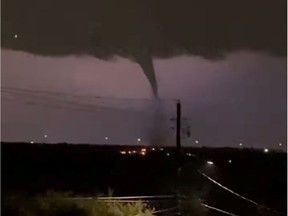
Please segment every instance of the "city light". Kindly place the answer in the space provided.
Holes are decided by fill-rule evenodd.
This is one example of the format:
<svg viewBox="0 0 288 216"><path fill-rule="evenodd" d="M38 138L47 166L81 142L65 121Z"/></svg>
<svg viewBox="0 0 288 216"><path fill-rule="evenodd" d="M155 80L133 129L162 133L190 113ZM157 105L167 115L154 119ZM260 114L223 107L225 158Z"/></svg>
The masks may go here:
<svg viewBox="0 0 288 216"><path fill-rule="evenodd" d="M165 149L161 148L158 150L162 151Z"/></svg>
<svg viewBox="0 0 288 216"><path fill-rule="evenodd" d="M240 143L239 145L242 146L244 144Z"/></svg>
<svg viewBox="0 0 288 216"><path fill-rule="evenodd" d="M208 166L209 165L213 165L214 163L211 161L207 161Z"/></svg>
<svg viewBox="0 0 288 216"><path fill-rule="evenodd" d="M17 33L16 35L15 33L14 38L17 39L18 37Z"/></svg>
<svg viewBox="0 0 288 216"><path fill-rule="evenodd" d="M136 140L139 142L142 140L139 138Z"/></svg>
<svg viewBox="0 0 288 216"><path fill-rule="evenodd" d="M232 163L232 160L229 160L228 163Z"/></svg>
<svg viewBox="0 0 288 216"><path fill-rule="evenodd" d="M45 138L47 138L49 136L45 134L44 137Z"/></svg>
<svg viewBox="0 0 288 216"><path fill-rule="evenodd" d="M131 152L134 154L137 152L134 150Z"/></svg>
<svg viewBox="0 0 288 216"><path fill-rule="evenodd" d="M152 151L155 151L155 148L152 148Z"/></svg>
<svg viewBox="0 0 288 216"><path fill-rule="evenodd" d="M30 144L34 144L34 141L30 141Z"/></svg>
<svg viewBox="0 0 288 216"><path fill-rule="evenodd" d="M168 153L165 155L170 156L170 154Z"/></svg>
<svg viewBox="0 0 288 216"><path fill-rule="evenodd" d="M132 154L132 151L128 151L128 154Z"/></svg>
<svg viewBox="0 0 288 216"><path fill-rule="evenodd" d="M270 152L269 151L269 149L265 148L264 151L266 153Z"/></svg>
<svg viewBox="0 0 288 216"><path fill-rule="evenodd" d="M197 144L200 142L197 140L194 142Z"/></svg>
<svg viewBox="0 0 288 216"><path fill-rule="evenodd" d="M108 137L105 137L105 140L108 140Z"/></svg>
<svg viewBox="0 0 288 216"><path fill-rule="evenodd" d="M146 154L147 153L143 151L142 150L141 155L145 156Z"/></svg>
<svg viewBox="0 0 288 216"><path fill-rule="evenodd" d="M279 143L279 146L282 146L282 143Z"/></svg>
<svg viewBox="0 0 288 216"><path fill-rule="evenodd" d="M121 154L124 155L126 154L126 151L120 151Z"/></svg>

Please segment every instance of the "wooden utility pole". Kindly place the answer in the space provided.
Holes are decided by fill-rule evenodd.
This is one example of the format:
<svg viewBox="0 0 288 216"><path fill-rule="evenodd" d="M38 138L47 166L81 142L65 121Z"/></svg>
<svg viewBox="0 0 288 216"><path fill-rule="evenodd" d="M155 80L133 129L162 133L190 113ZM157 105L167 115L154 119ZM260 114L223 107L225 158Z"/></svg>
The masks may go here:
<svg viewBox="0 0 288 216"><path fill-rule="evenodd" d="M181 105L180 100L177 101L176 110L176 143L177 157L176 163L177 161L178 166L180 166L180 160L181 142ZM181 216L181 208L180 201L181 203L180 194L181 194L179 188L180 180L180 176L181 168L178 167L177 171L176 172L176 186L177 190L176 192L176 196L178 211L176 215L179 216Z"/></svg>
<svg viewBox="0 0 288 216"><path fill-rule="evenodd" d="M181 147L181 105L180 100L177 101L176 112L176 144L177 152L180 153Z"/></svg>

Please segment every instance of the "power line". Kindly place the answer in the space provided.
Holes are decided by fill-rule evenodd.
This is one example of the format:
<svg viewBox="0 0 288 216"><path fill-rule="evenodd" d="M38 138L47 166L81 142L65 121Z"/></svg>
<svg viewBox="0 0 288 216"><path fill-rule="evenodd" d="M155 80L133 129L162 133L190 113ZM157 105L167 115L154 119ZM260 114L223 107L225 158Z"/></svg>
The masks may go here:
<svg viewBox="0 0 288 216"><path fill-rule="evenodd" d="M85 199L89 200L93 199L98 200L134 200L139 199L137 200L150 199L169 199L177 197L174 195L157 195L155 196L128 196L108 197L104 196L106 197L73 197L70 199Z"/></svg>
<svg viewBox="0 0 288 216"><path fill-rule="evenodd" d="M110 109L113 110L113 108L107 108L99 106L94 106L76 103L67 102L63 101L37 101L37 98L33 98L29 100L22 97L17 99L17 102L20 102L19 101L26 105L33 106L42 106L51 108L64 109L68 109L78 111L90 112L94 112L94 113L98 111ZM11 101L11 99L5 97L1 99L8 101Z"/></svg>
<svg viewBox="0 0 288 216"><path fill-rule="evenodd" d="M224 186L215 180L205 174L199 170L198 171L199 173L206 178L215 184L227 191L251 203L260 207L268 210L275 213L280 214L284 214L280 212L279 212L267 207L256 202L241 195Z"/></svg>
<svg viewBox="0 0 288 216"><path fill-rule="evenodd" d="M26 89L10 87L3 87L2 85L1 90L3 90L20 91L25 92L45 94L52 95L75 97L80 98L78 97L84 98L84 97L88 98L110 100L124 100L128 101L135 100L140 100L150 102L156 103L154 102L159 101L164 101L168 102L168 101L172 102L176 102L177 100L178 99L162 98L153 99L147 98L124 98L110 97L92 96L83 96L66 93L60 92L47 91L43 90L38 90Z"/></svg>
<svg viewBox="0 0 288 216"><path fill-rule="evenodd" d="M25 103L34 106L39 104L39 101L46 106L55 105L57 102L57 106L62 105L73 107L78 106L76 108L89 109L88 111L93 112L96 107L97 111L101 108L102 110L106 109L118 111L129 112L133 111L136 112L147 112L147 110L154 110L158 103L154 101L149 101L150 103L146 103L147 99L132 99L112 98L90 97L70 95L70 94L57 93L53 92L41 91L25 90L21 89L9 88L2 87L2 93L4 100L13 100L13 98L7 98L7 94L20 97L21 98L17 98L17 101L22 100L32 100L32 102ZM129 101L132 102L134 103L129 103ZM62 108L67 108L65 107L59 107Z"/></svg>
<svg viewBox="0 0 288 216"><path fill-rule="evenodd" d="M103 202L112 203L118 202L121 203L136 203L140 202L140 201L144 203L161 202L167 202L167 199L154 199L150 200L152 199L143 200L139 199L140 200L135 199L137 200L119 200L115 199L109 200L98 200L96 199L95 201ZM87 200L92 200L88 198ZM80 199L81 201L81 198L77 198ZM71 199L73 199L72 197ZM76 197L75 199L77 199Z"/></svg>
<svg viewBox="0 0 288 216"><path fill-rule="evenodd" d="M34 106L41 105L49 107L57 108L78 109L83 109L79 111L84 111L93 112L101 110L111 110L122 111L127 112L128 110L123 109L119 109L108 107L107 107L100 105L95 105L87 104L76 102L70 101L66 101L58 99L51 100L51 98L41 98L37 96L33 96L33 95L26 96L27 100L26 98L25 100L25 95L22 95L21 98L17 99L17 101L21 100L24 101L24 104L30 105ZM6 100L11 101L11 99L3 97L5 98L2 99ZM61 106L62 104L62 107L59 107L59 105ZM142 111L137 111L140 112ZM39 101L40 99L40 103Z"/></svg>
<svg viewBox="0 0 288 216"><path fill-rule="evenodd" d="M210 206L206 204L202 203L201 205L209 209L211 209L222 213L227 215L234 216L239 216L232 213L225 211L215 207Z"/></svg>
<svg viewBox="0 0 288 216"><path fill-rule="evenodd" d="M102 200L109 200L113 199L115 200L136 199L161 199L174 198L177 196L173 195L160 195L156 196L129 196L113 197L98 197L95 199Z"/></svg>

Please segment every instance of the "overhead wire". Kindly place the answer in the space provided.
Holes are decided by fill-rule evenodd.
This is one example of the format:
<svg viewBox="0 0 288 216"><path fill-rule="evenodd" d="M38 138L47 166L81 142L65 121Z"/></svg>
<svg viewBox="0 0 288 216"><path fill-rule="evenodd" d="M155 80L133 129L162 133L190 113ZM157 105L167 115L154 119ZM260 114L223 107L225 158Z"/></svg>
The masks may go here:
<svg viewBox="0 0 288 216"><path fill-rule="evenodd" d="M154 101L156 100L138 99L114 98L109 98L74 95L70 94L53 92L45 91L40 91L23 89L7 87L1 87L3 99L13 101L13 99L8 95L19 96L18 100L33 100L25 103L25 104L30 105L43 105L49 107L55 107L55 103L57 103L58 108L66 108L68 109L72 107L78 109L82 109L78 111L94 112L94 108L97 111L106 109L118 111L131 112L131 111L144 113L148 111L146 110L156 109L152 107L159 105ZM129 103L129 101L133 101L133 104ZM64 104L67 107L63 107Z"/></svg>
<svg viewBox="0 0 288 216"><path fill-rule="evenodd" d="M210 206L206 204L202 203L203 206L209 209L211 209L219 212L227 215L234 216L238 216L238 215L228 212L218 208Z"/></svg>
<svg viewBox="0 0 288 216"><path fill-rule="evenodd" d="M277 214L284 214L281 212L279 212L272 209L256 202L237 193L226 187L210 177L204 173L199 170L198 171L199 173L210 181L212 182L223 189L244 200L249 202L264 209L268 210Z"/></svg>
<svg viewBox="0 0 288 216"><path fill-rule="evenodd" d="M81 111L92 112L96 112L100 110L110 110L126 112L131 112L131 110L117 109L118 108L107 107L100 105L95 105L87 104L71 101L49 98L42 97L31 95L21 95L21 97L16 99L18 100L16 101L23 101L24 103L25 104L35 106L40 105L55 108L71 109ZM8 101L13 101L13 99L9 98L8 98L4 96L2 99Z"/></svg>
<svg viewBox="0 0 288 216"><path fill-rule="evenodd" d="M152 98L154 99L146 98L129 98L109 97L104 97L91 95L89 96L81 95L77 95L68 93L42 90L36 90L19 88L11 87L7 87L1 86L1 91L5 90L10 91L27 92L41 94L52 95L56 96L55 95L63 97L83 98L90 99L100 99L104 100L123 101L144 101L149 103L155 103L156 101L167 102L171 102L175 103L177 101L176 99L166 98L156 98L158 99Z"/></svg>

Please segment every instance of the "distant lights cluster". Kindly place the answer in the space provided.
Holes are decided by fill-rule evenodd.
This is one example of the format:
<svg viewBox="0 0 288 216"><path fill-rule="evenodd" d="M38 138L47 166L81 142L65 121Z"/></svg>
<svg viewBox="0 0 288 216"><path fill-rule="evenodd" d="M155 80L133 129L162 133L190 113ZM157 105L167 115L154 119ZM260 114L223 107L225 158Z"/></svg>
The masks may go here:
<svg viewBox="0 0 288 216"><path fill-rule="evenodd" d="M129 150L124 150L118 151L121 153L119 154L126 155L140 155L145 156L148 152L149 151L153 152L158 150L159 151L164 151L164 148L161 148L157 149L153 147L154 148L149 149L151 148L142 148L137 150L133 149L135 150L127 149ZM168 158L171 155L170 152L165 152L165 154ZM190 152L188 156L194 156Z"/></svg>
<svg viewBox="0 0 288 216"><path fill-rule="evenodd" d="M129 155L138 154L145 156L147 151L147 149L145 148L143 148L139 151L134 150L120 151L120 154L124 155L129 154Z"/></svg>

